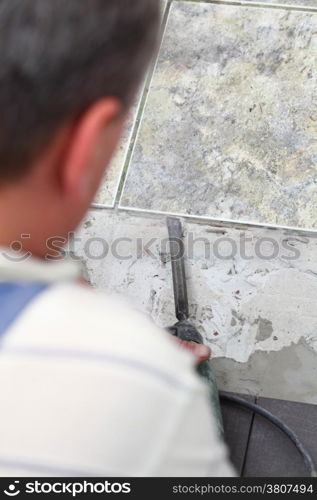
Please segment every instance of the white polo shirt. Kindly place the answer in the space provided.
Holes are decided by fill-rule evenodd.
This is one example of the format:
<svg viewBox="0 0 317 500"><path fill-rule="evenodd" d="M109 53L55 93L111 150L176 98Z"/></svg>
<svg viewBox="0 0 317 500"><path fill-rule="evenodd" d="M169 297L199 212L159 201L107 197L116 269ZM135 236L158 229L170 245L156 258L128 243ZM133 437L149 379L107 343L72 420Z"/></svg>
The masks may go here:
<svg viewBox="0 0 317 500"><path fill-rule="evenodd" d="M0 282L42 282L50 285L28 304L0 338L0 476L229 476L235 474L228 461L226 448L218 438L205 386L195 373L193 357L177 347L165 332L155 326L150 319L124 303L121 299L105 295L78 283L78 269L73 262L50 263L31 258L19 263L9 261L0 251Z"/></svg>

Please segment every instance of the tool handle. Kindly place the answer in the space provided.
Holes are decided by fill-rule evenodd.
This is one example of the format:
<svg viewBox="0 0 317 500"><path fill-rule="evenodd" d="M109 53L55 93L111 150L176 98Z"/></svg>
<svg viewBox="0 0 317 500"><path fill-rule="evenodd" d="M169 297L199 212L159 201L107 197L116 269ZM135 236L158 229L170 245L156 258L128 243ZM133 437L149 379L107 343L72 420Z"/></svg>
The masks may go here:
<svg viewBox="0 0 317 500"><path fill-rule="evenodd" d="M169 240L171 260L173 279L175 310L176 316L179 321L188 319L189 315L188 300L184 259L184 248L182 227L180 219L169 217L167 219L167 223L169 235Z"/></svg>

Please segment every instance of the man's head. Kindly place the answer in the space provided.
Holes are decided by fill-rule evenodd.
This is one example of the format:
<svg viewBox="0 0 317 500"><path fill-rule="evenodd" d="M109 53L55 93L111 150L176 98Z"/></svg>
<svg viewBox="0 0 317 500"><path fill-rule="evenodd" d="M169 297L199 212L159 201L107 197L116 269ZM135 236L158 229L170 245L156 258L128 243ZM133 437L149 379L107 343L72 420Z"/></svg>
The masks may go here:
<svg viewBox="0 0 317 500"><path fill-rule="evenodd" d="M95 194L120 137L125 117L157 42L159 19L159 0L0 0L0 209L9 209L18 200L30 211L28 216L21 213L7 213L13 227L23 221L28 227L20 227L23 232L33 229L33 220L37 212L37 226L44 224L51 231L64 233L76 227ZM6 239L0 233L0 244ZM35 214L29 205L32 200ZM37 210L46 210L41 215Z"/></svg>

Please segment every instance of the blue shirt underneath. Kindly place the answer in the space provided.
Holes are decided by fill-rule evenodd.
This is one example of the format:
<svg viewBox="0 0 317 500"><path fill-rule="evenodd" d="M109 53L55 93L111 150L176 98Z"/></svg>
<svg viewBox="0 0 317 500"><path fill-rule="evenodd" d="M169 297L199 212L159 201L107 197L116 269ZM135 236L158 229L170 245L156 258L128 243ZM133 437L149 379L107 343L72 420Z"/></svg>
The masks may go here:
<svg viewBox="0 0 317 500"><path fill-rule="evenodd" d="M0 336L5 333L23 310L43 291L49 286L47 284L39 283L28 283L8 282L0 283Z"/></svg>

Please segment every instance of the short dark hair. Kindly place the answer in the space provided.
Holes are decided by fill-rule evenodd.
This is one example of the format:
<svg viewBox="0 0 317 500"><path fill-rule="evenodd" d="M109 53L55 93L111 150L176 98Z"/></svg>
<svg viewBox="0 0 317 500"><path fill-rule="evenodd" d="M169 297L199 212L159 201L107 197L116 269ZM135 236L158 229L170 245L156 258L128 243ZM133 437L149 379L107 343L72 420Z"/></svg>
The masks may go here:
<svg viewBox="0 0 317 500"><path fill-rule="evenodd" d="M76 118L95 101L108 95L118 97L125 106L129 105L157 42L159 19L159 0L0 0L0 182L17 178L27 172L28 168L47 146L63 122L68 119Z"/></svg>

